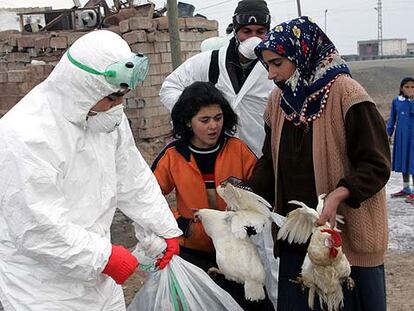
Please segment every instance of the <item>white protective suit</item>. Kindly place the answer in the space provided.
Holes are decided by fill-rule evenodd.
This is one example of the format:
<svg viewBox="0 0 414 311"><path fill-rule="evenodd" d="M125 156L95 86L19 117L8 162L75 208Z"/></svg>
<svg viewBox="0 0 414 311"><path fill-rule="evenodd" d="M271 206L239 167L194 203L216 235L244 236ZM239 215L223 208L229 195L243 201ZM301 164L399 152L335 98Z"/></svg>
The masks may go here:
<svg viewBox="0 0 414 311"><path fill-rule="evenodd" d="M219 77L216 86L224 95L239 118L239 122L236 135L246 143L258 157L260 157L265 135L263 115L267 102L270 93L275 86L273 82L267 78L268 73L260 62L257 63L247 78L238 94L235 93L230 78L226 69L226 54L229 43L219 49ZM188 59L165 79L160 91L160 98L162 103L171 111L178 98L181 94L184 88L197 81L209 81L209 70L211 55L212 51L207 51L198 54Z"/></svg>
<svg viewBox="0 0 414 311"><path fill-rule="evenodd" d="M109 277L101 273L105 266L111 253L110 228L116 207L141 226L164 238L177 237L181 233L152 173L137 149L125 113L120 126L110 134L91 132L86 127L86 115L99 100L118 89L106 82L103 77L85 72L69 62L64 55L49 77L30 92L0 120L1 147L0 152L0 299L6 311L95 310L125 310L122 288ZM112 32L100 30L82 36L70 49L71 55L80 62L103 72L108 64L131 57L130 48L122 38Z"/></svg>

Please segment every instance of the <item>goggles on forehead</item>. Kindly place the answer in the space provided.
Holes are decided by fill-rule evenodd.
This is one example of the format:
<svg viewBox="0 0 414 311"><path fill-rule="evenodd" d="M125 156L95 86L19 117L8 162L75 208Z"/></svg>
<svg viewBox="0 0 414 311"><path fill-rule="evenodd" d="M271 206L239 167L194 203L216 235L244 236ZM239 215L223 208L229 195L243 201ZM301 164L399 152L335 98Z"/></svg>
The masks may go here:
<svg viewBox="0 0 414 311"><path fill-rule="evenodd" d="M149 69L149 58L139 53L129 58L113 63L106 67L105 71L101 72L81 63L74 59L70 53L69 49L66 54L70 62L77 67L89 73L97 75L103 75L106 81L112 85L116 86L122 89L134 89L138 83L142 83L145 79Z"/></svg>
<svg viewBox="0 0 414 311"><path fill-rule="evenodd" d="M240 25L248 25L252 24L263 25L270 25L270 19L271 19L270 15L266 14L238 14L233 16L233 22L234 22Z"/></svg>

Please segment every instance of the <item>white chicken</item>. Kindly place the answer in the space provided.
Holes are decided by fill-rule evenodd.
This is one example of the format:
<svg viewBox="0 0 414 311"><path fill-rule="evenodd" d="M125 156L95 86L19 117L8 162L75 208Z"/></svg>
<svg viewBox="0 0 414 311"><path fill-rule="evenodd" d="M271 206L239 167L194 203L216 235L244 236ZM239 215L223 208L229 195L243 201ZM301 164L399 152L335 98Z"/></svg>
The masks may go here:
<svg viewBox="0 0 414 311"><path fill-rule="evenodd" d="M227 204L227 211L220 211L208 209L204 209L197 211L196 215L201 221L206 232L211 238L216 250L216 259L219 270L212 270L212 271L223 274L226 278L244 284L245 294L245 299L254 301L266 298L265 297L263 286L270 284L269 276L266 278L265 268L262 261L266 255L258 251L256 246L249 237L246 230L248 227L252 232L261 233L267 222L271 222L273 218L281 224L280 220L284 217L270 212L271 206L267 201L250 191L234 186L229 182L225 182L217 187L217 192Z"/></svg>
<svg viewBox="0 0 414 311"><path fill-rule="evenodd" d="M352 288L354 284L350 277L351 269L350 265L341 247L342 243L339 231L330 227L328 223L322 226L315 226L314 223L319 217L323 209L325 194L319 196L316 210L310 208L303 203L298 201L289 201L289 203L296 204L301 206L288 214L285 222L281 227L278 234L278 239L287 239L288 242L305 243L311 235L311 237L306 256L302 265L301 275L297 279L298 282L309 289L308 306L313 310L315 294L319 296L320 305L326 304L328 311L336 311L343 307L343 292L341 284L346 281L349 288ZM337 222L343 222L342 216L337 215Z"/></svg>
<svg viewBox="0 0 414 311"><path fill-rule="evenodd" d="M196 214L201 221L206 232L212 239L216 252L216 260L219 270L214 269L210 269L208 273L215 272L220 273L224 275L226 279L244 284L245 298L252 301L260 300L265 298L263 286L265 279L265 271L255 246L248 237L240 238L231 232L231 218L235 212L229 211L221 211L210 209L200 209Z"/></svg>

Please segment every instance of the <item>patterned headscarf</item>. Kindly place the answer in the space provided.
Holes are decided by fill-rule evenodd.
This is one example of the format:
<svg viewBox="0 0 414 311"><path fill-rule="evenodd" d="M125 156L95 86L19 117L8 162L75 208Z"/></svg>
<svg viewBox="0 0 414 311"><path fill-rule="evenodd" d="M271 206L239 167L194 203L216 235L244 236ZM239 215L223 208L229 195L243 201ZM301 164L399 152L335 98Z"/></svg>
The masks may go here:
<svg viewBox="0 0 414 311"><path fill-rule="evenodd" d="M304 16L278 25L269 32L267 34L264 40L256 47L255 52L266 68L267 66L263 60L262 51L269 50L292 61L296 66L296 70L292 76L286 81L276 83L282 92L281 107L287 120L293 121L297 126L301 122L310 122L320 116L325 106L329 93L329 88L338 75L342 74L346 74L350 75L350 71L344 60L340 57L334 45L320 28L308 17Z"/></svg>

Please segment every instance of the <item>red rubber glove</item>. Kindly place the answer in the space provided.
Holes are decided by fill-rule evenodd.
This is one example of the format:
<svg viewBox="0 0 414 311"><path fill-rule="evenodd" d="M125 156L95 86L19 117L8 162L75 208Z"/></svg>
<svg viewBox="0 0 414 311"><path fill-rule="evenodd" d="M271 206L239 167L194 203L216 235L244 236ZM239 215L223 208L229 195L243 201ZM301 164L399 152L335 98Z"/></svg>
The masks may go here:
<svg viewBox="0 0 414 311"><path fill-rule="evenodd" d="M112 252L110 256L107 264L105 268L102 273L106 274L112 278L118 284L122 285L134 272L138 264L138 261L125 247L117 245L112 245Z"/></svg>
<svg viewBox="0 0 414 311"><path fill-rule="evenodd" d="M167 245L164 255L161 259L158 260L157 265L160 269L164 269L168 264L174 255L178 255L179 253L179 240L176 236L175 238L164 239Z"/></svg>

